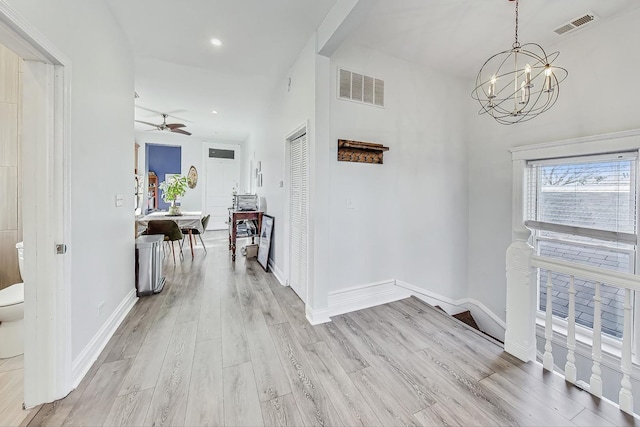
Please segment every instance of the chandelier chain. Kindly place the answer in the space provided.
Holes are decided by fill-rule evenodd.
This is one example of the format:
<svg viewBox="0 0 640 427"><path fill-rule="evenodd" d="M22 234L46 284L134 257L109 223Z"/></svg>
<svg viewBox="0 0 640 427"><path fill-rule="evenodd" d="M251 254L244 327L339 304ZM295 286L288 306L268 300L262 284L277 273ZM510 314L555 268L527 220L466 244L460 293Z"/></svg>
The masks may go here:
<svg viewBox="0 0 640 427"><path fill-rule="evenodd" d="M518 10L519 8L519 2L520 1L516 0L515 13L515 41L512 48L516 49L520 47L520 45L518 41L518 36L519 16Z"/></svg>

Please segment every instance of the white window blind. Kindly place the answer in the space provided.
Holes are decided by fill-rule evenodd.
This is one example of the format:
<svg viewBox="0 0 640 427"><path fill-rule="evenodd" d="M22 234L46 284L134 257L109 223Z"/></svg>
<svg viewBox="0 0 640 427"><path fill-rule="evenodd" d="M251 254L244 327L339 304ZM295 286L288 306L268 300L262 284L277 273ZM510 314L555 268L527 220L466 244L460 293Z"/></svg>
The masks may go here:
<svg viewBox="0 0 640 427"><path fill-rule="evenodd" d="M637 152L594 156L576 157L528 162L526 225L533 229L533 242L537 255L608 270L634 274L635 269L637 234L637 198L636 194ZM539 273L539 309L546 311L546 286L542 286L550 274L553 285L552 308L553 315L564 319L568 317L569 294L569 284L572 279L575 287L575 323L588 328L593 328L594 310L590 303L594 297L595 283L578 277L572 278L564 274L542 270ZM623 310L624 298L617 288L602 284L601 291L603 298L601 327L603 333L620 339L623 332Z"/></svg>
<svg viewBox="0 0 640 427"><path fill-rule="evenodd" d="M636 189L637 153L621 153L612 155L581 157L528 162L528 187L526 217L528 226L536 229L561 232L574 235L635 244L637 210Z"/></svg>

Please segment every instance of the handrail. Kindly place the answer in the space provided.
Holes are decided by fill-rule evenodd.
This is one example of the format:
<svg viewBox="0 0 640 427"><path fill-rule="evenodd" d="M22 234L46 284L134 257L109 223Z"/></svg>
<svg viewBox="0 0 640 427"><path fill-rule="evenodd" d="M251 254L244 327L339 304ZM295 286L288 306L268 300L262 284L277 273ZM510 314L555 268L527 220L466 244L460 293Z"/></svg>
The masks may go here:
<svg viewBox="0 0 640 427"><path fill-rule="evenodd" d="M608 285L612 285L616 287L640 291L640 276L586 265L578 264L533 254L531 262L532 266L545 269L557 273L561 273L589 280Z"/></svg>

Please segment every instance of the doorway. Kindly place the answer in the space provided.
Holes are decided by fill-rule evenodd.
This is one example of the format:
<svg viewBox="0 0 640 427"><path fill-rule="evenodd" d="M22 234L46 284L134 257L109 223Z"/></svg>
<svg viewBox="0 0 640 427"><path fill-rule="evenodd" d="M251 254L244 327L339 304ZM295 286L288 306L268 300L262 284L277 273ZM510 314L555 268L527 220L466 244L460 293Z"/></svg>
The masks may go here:
<svg viewBox="0 0 640 427"><path fill-rule="evenodd" d="M288 209L289 217L288 225L289 235L289 285L298 295L306 305L307 302L308 266L308 249L309 185L309 146L306 127L288 138L289 166L289 205Z"/></svg>
<svg viewBox="0 0 640 427"><path fill-rule="evenodd" d="M21 142L22 154L19 162L22 179L22 204L24 208L19 215L22 221L22 234L24 245L24 330L24 395L22 401L27 408L64 397L72 388L72 376L69 277L70 262L63 243L70 240L69 156L68 139L70 125L68 116L70 87L69 73L70 61L36 30L26 23L4 2L0 2L0 42L21 58ZM55 253L58 244L60 254Z"/></svg>
<svg viewBox="0 0 640 427"><path fill-rule="evenodd" d="M147 213L156 210L168 210L170 205L162 199L161 194L157 186L164 182L172 175L181 174L181 167L182 157L181 146L173 146L147 143L145 146L145 159L147 180L150 184L148 195L147 208ZM151 183L150 176L155 176L155 184L156 188L151 188Z"/></svg>
<svg viewBox="0 0 640 427"><path fill-rule="evenodd" d="M228 228L228 208L232 207L234 192L239 192L241 175L240 166L241 150L239 145L204 143L203 160L205 171L205 185L203 193L203 204L206 214L210 214L211 218L208 225L207 230L224 230Z"/></svg>

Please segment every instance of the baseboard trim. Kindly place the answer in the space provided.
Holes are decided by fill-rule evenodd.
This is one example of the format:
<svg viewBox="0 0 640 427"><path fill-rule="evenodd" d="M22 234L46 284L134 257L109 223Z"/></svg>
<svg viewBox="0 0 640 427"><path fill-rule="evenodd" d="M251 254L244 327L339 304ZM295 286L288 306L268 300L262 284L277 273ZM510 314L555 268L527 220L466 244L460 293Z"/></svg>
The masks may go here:
<svg viewBox="0 0 640 427"><path fill-rule="evenodd" d="M400 280L396 280L396 285L409 291L414 296L432 305L439 305L446 312L451 315L457 314L464 311L470 310L480 329L491 336L504 341L506 329L506 323L480 301L472 298L466 298L455 300L424 289Z"/></svg>
<svg viewBox="0 0 640 427"><path fill-rule="evenodd" d="M382 281L358 286L342 290L329 293L328 297L329 315L334 316L384 304L406 298L411 295L407 290L397 286L394 279Z"/></svg>
<svg viewBox="0 0 640 427"><path fill-rule="evenodd" d="M271 258L269 258L268 262L268 266L276 279L279 283L279 284L283 286L287 286L286 282L284 279L284 274Z"/></svg>
<svg viewBox="0 0 640 427"><path fill-rule="evenodd" d="M102 326L83 350L73 362L72 370L73 388L77 387L98 357L119 326L135 304L138 298L136 296L136 290L132 289L125 297L111 315Z"/></svg>
<svg viewBox="0 0 640 427"><path fill-rule="evenodd" d="M331 322L328 309L315 310L307 304L305 307L305 314L308 321L311 325L317 325L325 323Z"/></svg>

